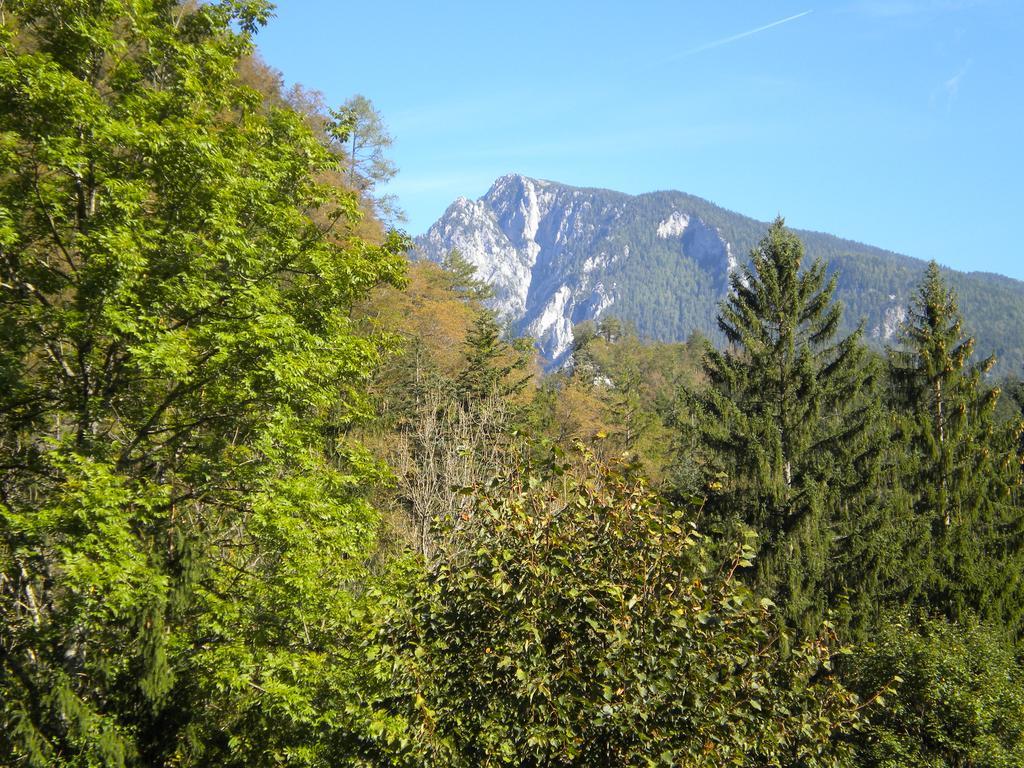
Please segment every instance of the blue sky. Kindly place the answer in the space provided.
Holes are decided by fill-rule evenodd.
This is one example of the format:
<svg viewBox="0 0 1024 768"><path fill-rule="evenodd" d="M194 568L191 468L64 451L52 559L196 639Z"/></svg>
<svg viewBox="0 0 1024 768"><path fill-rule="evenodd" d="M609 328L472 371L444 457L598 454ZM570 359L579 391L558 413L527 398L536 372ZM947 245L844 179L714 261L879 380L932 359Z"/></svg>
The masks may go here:
<svg viewBox="0 0 1024 768"><path fill-rule="evenodd" d="M1024 280L1024 3L1019 0L852 0L848 2L603 2L340 2L324 0L278 0L277 17L257 38L263 57L293 82L321 91L332 106L359 92L375 103L396 140L391 154L401 171L390 186L408 215L407 230L423 232L457 196L481 196L495 178L510 171L571 184L638 192L677 188L762 220L781 213L792 226L829 232L966 270L996 271Z"/></svg>

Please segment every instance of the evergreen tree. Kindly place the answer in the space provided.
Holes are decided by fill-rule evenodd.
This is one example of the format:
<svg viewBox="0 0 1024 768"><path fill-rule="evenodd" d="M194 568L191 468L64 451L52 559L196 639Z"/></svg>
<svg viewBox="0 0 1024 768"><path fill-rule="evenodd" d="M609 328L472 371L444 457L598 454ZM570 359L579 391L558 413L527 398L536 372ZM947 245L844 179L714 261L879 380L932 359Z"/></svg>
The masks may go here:
<svg viewBox="0 0 1024 768"><path fill-rule="evenodd" d="M456 390L460 399L467 404L484 400L491 397L506 398L522 390L529 378L524 372L528 360L527 351L523 345L510 344L502 338L501 327L492 311L481 310L469 332L465 341L466 353L466 364L456 380Z"/></svg>
<svg viewBox="0 0 1024 768"><path fill-rule="evenodd" d="M1015 419L1019 428L1024 421L1024 380L1014 377L1008 380L1006 387L1010 405L1015 413L1011 418ZM1018 450L1021 456L1024 456L1024 428L1020 428L1018 438Z"/></svg>
<svg viewBox="0 0 1024 768"><path fill-rule="evenodd" d="M932 261L912 303L898 348L890 350L890 374L893 384L893 397L906 456L901 472L909 495L909 507L925 537L922 564L914 570L922 575L908 597L956 619L969 609L1006 626L1019 635L1024 619L1024 556L1021 551L1020 460L1013 444L1020 432L1019 420L1000 426L993 416L1001 390L986 385L983 378L995 361L991 358L971 364L974 340L964 332L955 294L945 285L938 265Z"/></svg>
<svg viewBox="0 0 1024 768"><path fill-rule="evenodd" d="M470 302L482 302L494 297L494 291L491 285L477 276L477 268L458 249L454 249L447 254L442 262L442 266L446 275L448 288L458 293Z"/></svg>
<svg viewBox="0 0 1024 768"><path fill-rule="evenodd" d="M837 543L858 511L876 470L878 447L873 431L875 366L862 345L859 332L836 340L842 309L832 299L836 278L827 278L825 265L818 260L802 271L803 245L778 218L751 254L750 263L732 274L730 294L720 306L718 323L730 346L722 352L707 344L704 368L710 386L688 398L700 440L707 453L705 471L710 490L709 509L719 521L738 520L757 529L763 541L756 578L762 588L777 596L789 620L804 631L812 630L841 586L830 568L837 555Z"/></svg>

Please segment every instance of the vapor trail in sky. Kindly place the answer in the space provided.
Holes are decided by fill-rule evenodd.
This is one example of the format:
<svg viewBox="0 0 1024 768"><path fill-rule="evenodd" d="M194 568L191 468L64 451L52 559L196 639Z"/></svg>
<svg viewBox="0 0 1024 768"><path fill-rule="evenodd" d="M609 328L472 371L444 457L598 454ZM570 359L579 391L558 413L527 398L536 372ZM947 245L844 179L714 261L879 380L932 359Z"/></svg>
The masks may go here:
<svg viewBox="0 0 1024 768"><path fill-rule="evenodd" d="M673 59L677 59L719 47L798 19L810 14L813 10L808 10L780 20L724 38L704 44L671 57Z"/></svg>

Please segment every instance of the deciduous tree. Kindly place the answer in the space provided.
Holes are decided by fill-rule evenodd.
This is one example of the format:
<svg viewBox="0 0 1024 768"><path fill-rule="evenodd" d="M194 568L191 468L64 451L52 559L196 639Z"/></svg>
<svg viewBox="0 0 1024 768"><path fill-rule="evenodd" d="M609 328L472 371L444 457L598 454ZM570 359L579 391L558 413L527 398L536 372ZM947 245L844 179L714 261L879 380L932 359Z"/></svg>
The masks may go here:
<svg viewBox="0 0 1024 768"><path fill-rule="evenodd" d="M338 662L364 556L372 549L377 520L361 489L378 471L364 453L333 438L351 417L377 352L374 342L355 333L345 310L372 285L401 276L400 239L376 247L349 236L358 208L354 194L318 182L337 162L293 111L270 105L238 81L235 65L271 9L259 0L195 4L161 0L112 0L103 3L19 1L4 3L0 43L0 595L0 754L20 765L304 765L322 761L328 733L342 732L352 664Z"/></svg>
<svg viewBox="0 0 1024 768"><path fill-rule="evenodd" d="M754 554L751 542L740 541L722 569L686 510L665 504L640 478L621 467L600 467L585 456L575 463L553 456L536 466L521 466L472 493L468 517L451 528L436 568L429 573L411 610L397 612L381 636L388 659L397 659L391 694L378 704L411 724L406 743L395 750L402 764L450 766L554 766L631 765L695 766L840 766L849 754L844 738L860 724L859 702L829 676L833 651L822 637L797 643L787 652L774 624L772 602L758 599L736 579L736 571Z"/></svg>

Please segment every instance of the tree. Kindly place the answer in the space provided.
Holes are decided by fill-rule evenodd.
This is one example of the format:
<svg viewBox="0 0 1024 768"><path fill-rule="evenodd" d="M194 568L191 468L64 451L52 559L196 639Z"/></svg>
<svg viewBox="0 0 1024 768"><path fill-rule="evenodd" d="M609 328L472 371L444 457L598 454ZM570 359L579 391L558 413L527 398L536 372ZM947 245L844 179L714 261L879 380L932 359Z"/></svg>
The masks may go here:
<svg viewBox="0 0 1024 768"><path fill-rule="evenodd" d="M721 569L687 510L667 505L627 468L597 465L584 453L576 464L551 454L538 465L523 464L471 493L471 509L447 530L443 550L411 608L396 611L377 639L394 670L390 692L375 705L410 724L403 743L391 742L393 762L404 765L495 766L685 765L690 766L836 766L848 764L846 738L860 724L859 703L829 675L833 653L823 637L795 644L787 654L774 625L772 602L758 599L735 578L736 571L753 553L752 542L740 540Z"/></svg>
<svg viewBox="0 0 1024 768"><path fill-rule="evenodd" d="M506 342L502 337L502 331L493 312L482 308L465 340L466 362L455 383L458 396L465 404L493 397L506 398L522 390L531 377L523 372L527 366L529 350L525 345Z"/></svg>
<svg viewBox="0 0 1024 768"><path fill-rule="evenodd" d="M629 325L606 336L604 332L610 325L606 317L598 327L591 320L575 326L571 377L562 388L561 396L569 406L575 398L579 407L588 409L590 413L576 415L594 427L587 433L575 433L576 437L586 440L598 435L600 440L591 442L592 450L603 456L628 456L642 465L649 480L658 486L679 481L672 464L674 427L669 424L674 418L675 401L681 384L695 384L703 347L689 343L667 343L640 339ZM561 424L553 420L549 426L551 435L565 434L568 423L563 419Z"/></svg>
<svg viewBox="0 0 1024 768"><path fill-rule="evenodd" d="M397 168L384 152L392 146L393 139L388 132L381 116L370 100L358 94L349 99L340 109L331 111L334 122L332 133L346 159L348 184L354 189L368 196L373 196L378 185L387 183L397 172ZM401 218L401 214L395 206L393 196L376 197L379 209L385 218Z"/></svg>
<svg viewBox="0 0 1024 768"><path fill-rule="evenodd" d="M948 768L967 766L982 768L1010 768L1024 764L1024 675L1002 630L987 627L970 618L963 624L898 614L882 624L876 637L844 661L844 681L865 696L894 682L894 692L886 697L885 706L875 709L857 743L857 767Z"/></svg>
<svg viewBox="0 0 1024 768"><path fill-rule="evenodd" d="M994 365L993 357L972 365L974 339L964 334L955 294L945 286L938 264L931 262L913 301L897 348L890 350L890 374L893 384L893 405L900 414L899 433L907 457L900 470L909 494L909 510L924 533L925 549L919 569L921 576L908 597L954 619L971 610L1019 634L1024 626L1024 544L1020 503L1021 465L1015 442L1022 430L1019 418L1000 426L993 417L1001 390L986 385L983 376Z"/></svg>
<svg viewBox="0 0 1024 768"><path fill-rule="evenodd" d="M1024 380L1012 377L1007 381L1007 394L1011 408L1015 410L1015 415L1018 425L1024 422ZM1021 429L1018 438L1018 451L1021 456L1024 456L1024 429Z"/></svg>
<svg viewBox="0 0 1024 768"><path fill-rule="evenodd" d="M478 277L476 266L471 262L457 249L453 249L444 258L442 265L449 288L463 296L465 300L472 302L483 302L494 297L493 287L484 280Z"/></svg>
<svg viewBox="0 0 1024 768"><path fill-rule="evenodd" d="M386 460L394 473L394 489L379 494L375 501L387 511L400 540L429 560L434 559L434 531L438 520L452 519L463 512L468 502L459 489L488 480L500 472L520 408L518 390L525 384L526 372L515 367L526 359L496 336L490 337L494 358L477 358L480 388L473 395L459 389L460 374L467 373L470 355L478 348L466 342L483 320L494 321L480 303L487 296L486 285L474 277L473 267L455 251L444 268L428 260L411 263L408 283L400 289L384 286L358 311L398 342L377 373L372 384L376 417L360 429L363 441ZM508 365L510 373L502 379L501 369Z"/></svg>
<svg viewBox="0 0 1024 768"><path fill-rule="evenodd" d="M710 492L709 511L721 521L738 520L757 529L763 541L756 582L779 601L788 619L806 632L812 631L841 587L830 566L847 521L856 515L858 501L874 474L879 449L872 433L875 371L857 333L836 341L842 310L832 299L836 278L827 279L825 265L819 260L802 270L803 245L777 218L751 255L750 262L731 274L729 296L720 306L718 323L730 346L722 352L706 344L704 371L710 385L688 397L700 443L706 447L705 472Z"/></svg>
<svg viewBox="0 0 1024 768"><path fill-rule="evenodd" d="M24 2L5 3L0 46L0 602L0 754L24 765L216 765L319 764L348 721L345 694L358 672L345 661L347 628L361 600L356 589L379 522L361 490L381 473L364 451L337 438L350 421L378 351L373 340L356 335L346 313L352 302L379 281L400 281L405 243L396 237L377 247L350 237L358 202L352 193L319 182L337 161L293 111L268 104L237 80L235 66L271 9L258 0L186 4L165 0Z"/></svg>

